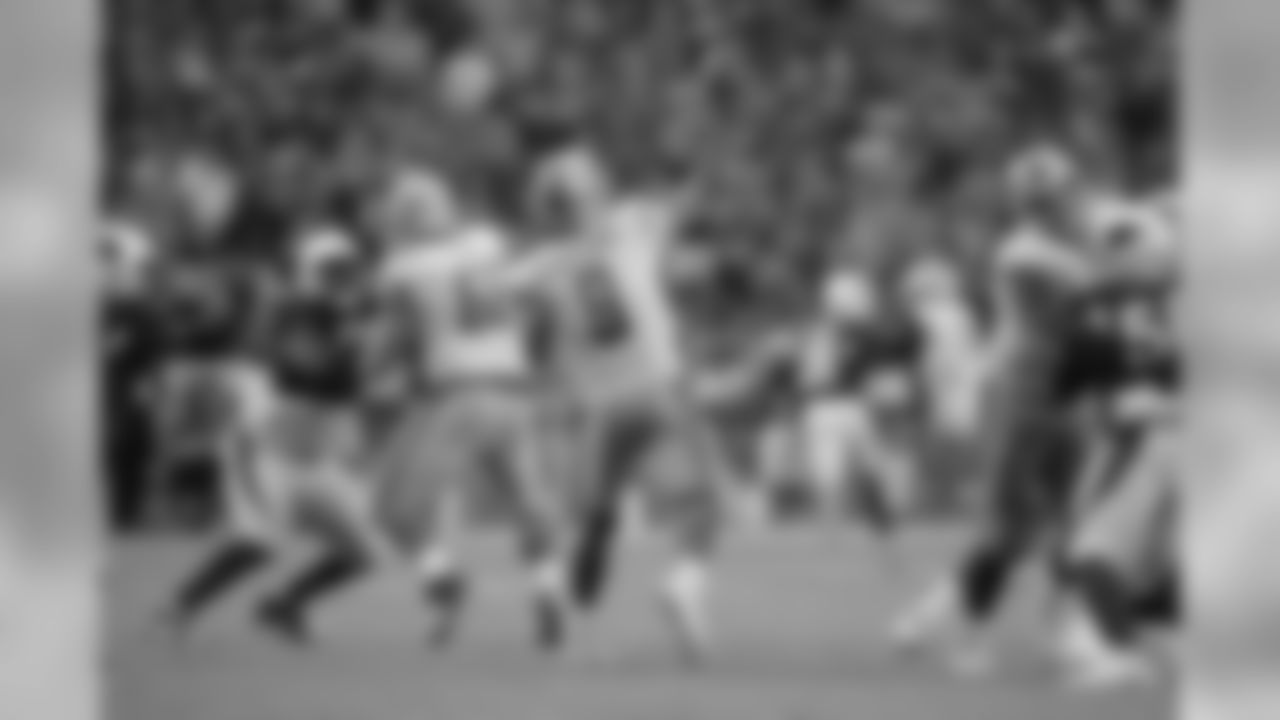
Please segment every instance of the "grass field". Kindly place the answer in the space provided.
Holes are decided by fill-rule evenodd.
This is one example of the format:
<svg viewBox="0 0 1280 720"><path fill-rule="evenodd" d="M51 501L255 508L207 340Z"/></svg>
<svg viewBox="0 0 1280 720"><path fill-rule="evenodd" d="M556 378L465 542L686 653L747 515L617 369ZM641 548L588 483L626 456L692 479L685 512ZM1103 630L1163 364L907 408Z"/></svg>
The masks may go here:
<svg viewBox="0 0 1280 720"><path fill-rule="evenodd" d="M422 619L405 585L395 577L377 580L342 600L319 618L325 644L305 654L281 647L255 634L243 620L252 592L228 606L186 644L178 645L148 627L147 619L198 549L189 542L121 544L109 580L109 661L111 717L126 720L835 720L1155 720L1169 716L1170 692L1153 688L1092 697L1060 688L1036 638L1035 590L1022 593L1004 631L1007 649L1000 673L984 680L955 679L923 659L899 658L886 649L882 635L886 616L909 594L903 583L886 583L858 535L846 532L805 530L740 537L725 557L718 603L722 625L719 655L702 669L689 670L676 663L651 603L650 582L661 549L642 544L628 551L626 570L606 611L580 627L570 652L555 661L539 657L530 649L520 582L504 546L490 538L476 543L473 554L483 582L462 643L448 654L433 653L420 642ZM913 574L925 575L945 559L951 540L946 531L930 531L912 539Z"/></svg>

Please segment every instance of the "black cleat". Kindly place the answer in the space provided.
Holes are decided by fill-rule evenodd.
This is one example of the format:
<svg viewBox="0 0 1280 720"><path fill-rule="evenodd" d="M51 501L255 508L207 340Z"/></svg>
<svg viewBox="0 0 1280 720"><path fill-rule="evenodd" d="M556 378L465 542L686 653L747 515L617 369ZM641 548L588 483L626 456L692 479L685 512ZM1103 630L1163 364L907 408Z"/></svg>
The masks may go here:
<svg viewBox="0 0 1280 720"><path fill-rule="evenodd" d="M424 591L426 601L434 617L428 636L429 646L440 649L451 647L455 640L470 597L470 587L465 577L459 573L450 573L429 582Z"/></svg>
<svg viewBox="0 0 1280 720"><path fill-rule="evenodd" d="M604 599L612 571L612 556L619 529L619 519L613 510L609 509L594 516L588 522L570 567L570 585L573 599L579 608L589 611L598 607Z"/></svg>
<svg viewBox="0 0 1280 720"><path fill-rule="evenodd" d="M176 608L170 607L158 610L149 624L153 632L168 642L175 645L182 645L186 643L192 634L195 623L194 618Z"/></svg>
<svg viewBox="0 0 1280 720"><path fill-rule="evenodd" d="M276 602L263 603L257 611L256 618L259 627L272 636L290 646L303 647L311 645L313 639L307 622L301 611Z"/></svg>
<svg viewBox="0 0 1280 720"><path fill-rule="evenodd" d="M539 650L550 653L558 652L565 643L567 633L566 610L564 604L551 598L542 597L535 600L533 610L534 615L535 641Z"/></svg>

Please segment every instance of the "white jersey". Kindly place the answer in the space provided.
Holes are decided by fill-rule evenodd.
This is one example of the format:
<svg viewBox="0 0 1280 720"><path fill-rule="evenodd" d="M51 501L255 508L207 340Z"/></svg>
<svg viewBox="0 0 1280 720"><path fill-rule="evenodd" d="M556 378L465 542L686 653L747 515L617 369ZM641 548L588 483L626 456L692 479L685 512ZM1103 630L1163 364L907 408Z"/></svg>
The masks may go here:
<svg viewBox="0 0 1280 720"><path fill-rule="evenodd" d="M997 319L995 346L1006 350L1035 346L1044 340L1058 337L1080 292L1092 283L1091 268L1083 255L1035 226L1025 226L1016 230L999 248L996 255L994 272Z"/></svg>
<svg viewBox="0 0 1280 720"><path fill-rule="evenodd" d="M449 237L404 250L390 257L383 271L382 284L392 291L403 293L413 303L423 325L417 329L427 343L426 372L428 377L440 381L517 377L525 375L529 369L528 350L522 321L495 282L510 259L511 249L505 237L493 227L474 225L460 230Z"/></svg>
<svg viewBox="0 0 1280 720"><path fill-rule="evenodd" d="M661 221L660 211L641 202L617 208L592 235L565 241L528 259L523 283L536 285L549 305L553 326L551 348L553 373L580 393L600 397L648 392L675 379L683 368L679 325L667 284L666 264L672 235Z"/></svg>
<svg viewBox="0 0 1280 720"><path fill-rule="evenodd" d="M635 328L633 351L657 379L672 379L682 370L680 330L667 281L666 264L673 236L660 215L661 209L638 203L621 207L611 219L606 262L611 266L622 298L629 309Z"/></svg>

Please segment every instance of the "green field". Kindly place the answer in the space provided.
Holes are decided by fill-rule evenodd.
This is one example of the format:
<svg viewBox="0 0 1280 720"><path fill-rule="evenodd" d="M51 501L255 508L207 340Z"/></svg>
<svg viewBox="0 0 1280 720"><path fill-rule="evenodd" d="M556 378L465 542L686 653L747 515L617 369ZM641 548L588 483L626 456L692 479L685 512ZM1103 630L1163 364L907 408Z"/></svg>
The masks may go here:
<svg viewBox="0 0 1280 720"><path fill-rule="evenodd" d="M188 643L179 646L147 626L147 619L198 548L187 542L121 544L110 577L109 645L110 717L126 720L835 720L1154 720L1169 716L1168 691L1153 688L1092 697L1060 688L1037 640L1035 590L1022 593L1004 632L1008 652L998 675L982 680L955 679L923 659L909 660L888 652L882 636L886 617L909 594L902 584L885 582L859 536L848 532L804 530L739 537L727 553L718 602L722 624L719 655L705 667L691 672L675 662L651 603L650 582L661 549L644 545L629 549L626 570L605 613L579 628L571 651L555 661L539 657L529 648L520 581L501 542L478 540L473 553L483 581L462 643L449 654L432 653L420 642L422 619L407 588L398 578L382 578L342 600L319 618L325 644L305 654L281 647L255 634L243 620L252 592L229 606ZM931 530L911 539L914 571L924 576L946 558L953 534Z"/></svg>

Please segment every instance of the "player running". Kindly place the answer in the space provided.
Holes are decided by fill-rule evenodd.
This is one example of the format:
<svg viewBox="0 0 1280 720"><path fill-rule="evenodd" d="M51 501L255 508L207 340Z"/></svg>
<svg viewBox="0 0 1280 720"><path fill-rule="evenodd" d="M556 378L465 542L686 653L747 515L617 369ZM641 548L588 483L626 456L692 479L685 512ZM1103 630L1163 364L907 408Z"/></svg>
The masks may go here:
<svg viewBox="0 0 1280 720"><path fill-rule="evenodd" d="M384 230L391 245L378 279L381 294L396 305L418 350L413 361L419 384L391 435L380 471L379 513L400 547L412 553L416 572L436 621L431 633L433 643L446 644L454 638L466 604L468 582L462 561L456 555L467 498L474 497L483 473L495 469L513 508L521 549L529 569L538 643L551 650L562 643L566 602L562 502L552 488L539 429L539 400L529 353L528 320L503 280L513 259L508 237L496 227L465 216L444 181L429 175L404 175L387 203Z"/></svg>
<svg viewBox="0 0 1280 720"><path fill-rule="evenodd" d="M333 283L327 269L347 256L327 255L322 272L308 262L295 266L283 289L256 306L251 344L256 349L251 366L260 372L242 374L234 396L237 413L226 472L221 479L226 525L208 556L179 589L166 616L174 629L184 630L200 619L212 606L271 565L285 545L300 541L320 545L318 557L258 607L257 615L264 628L289 641L303 643L311 638L307 612L317 602L361 577L377 544L367 522L367 489L358 477L357 462L361 440L356 410L360 392L359 361L351 336L354 321L344 288Z"/></svg>

